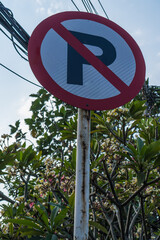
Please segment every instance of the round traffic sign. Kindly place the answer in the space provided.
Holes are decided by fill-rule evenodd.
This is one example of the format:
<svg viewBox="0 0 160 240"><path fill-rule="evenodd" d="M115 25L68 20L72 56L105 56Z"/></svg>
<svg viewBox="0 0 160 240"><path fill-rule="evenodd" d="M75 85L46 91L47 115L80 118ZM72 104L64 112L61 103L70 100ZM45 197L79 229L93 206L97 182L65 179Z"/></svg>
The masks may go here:
<svg viewBox="0 0 160 240"><path fill-rule="evenodd" d="M89 13L81 12L62 12L54 15L46 19L39 24L33 32L29 41L28 52L29 60L31 68L36 77L43 86L53 95L67 103L83 109L94 110L99 110L112 109L123 105L136 96L142 87L145 79L145 64L143 56L137 44L131 36L122 28L113 22L100 16Z"/></svg>

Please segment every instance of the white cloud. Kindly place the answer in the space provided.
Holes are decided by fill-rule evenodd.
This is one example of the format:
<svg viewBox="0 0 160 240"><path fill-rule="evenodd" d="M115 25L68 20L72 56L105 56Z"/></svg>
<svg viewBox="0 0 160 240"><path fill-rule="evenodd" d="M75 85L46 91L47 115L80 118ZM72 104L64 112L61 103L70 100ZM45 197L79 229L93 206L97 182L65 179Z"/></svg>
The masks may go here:
<svg viewBox="0 0 160 240"><path fill-rule="evenodd" d="M22 98L20 101L19 107L17 111L18 118L20 119L20 127L22 130L22 131L27 133L27 139L30 139L30 135L28 126L25 124L24 119L32 117L31 116L31 111L29 111L30 107L31 107L31 103L32 99L30 98Z"/></svg>
<svg viewBox="0 0 160 240"><path fill-rule="evenodd" d="M36 0L36 3L40 5L43 5L45 2L45 0Z"/></svg>
<svg viewBox="0 0 160 240"><path fill-rule="evenodd" d="M139 37L139 36L143 36L144 33L143 32L141 29L136 29L133 33L133 35Z"/></svg>
<svg viewBox="0 0 160 240"><path fill-rule="evenodd" d="M46 15L50 16L54 14L63 10L64 6L64 2L59 0L60 1L54 0L36 0L37 7L36 9L36 13L43 15Z"/></svg>
<svg viewBox="0 0 160 240"><path fill-rule="evenodd" d="M40 7L36 9L36 13L41 14L45 14L45 8L44 7Z"/></svg>
<svg viewBox="0 0 160 240"><path fill-rule="evenodd" d="M47 10L47 15L50 16L54 14L52 13L54 13L52 8L50 6Z"/></svg>
<svg viewBox="0 0 160 240"><path fill-rule="evenodd" d="M24 97L22 100L21 98L19 109L18 107L17 113L20 119L22 119L27 118L31 116L31 112L29 111L31 104L31 99L29 98L25 99Z"/></svg>
<svg viewBox="0 0 160 240"><path fill-rule="evenodd" d="M157 56L160 57L160 52L159 53L158 51Z"/></svg>
<svg viewBox="0 0 160 240"><path fill-rule="evenodd" d="M50 5L47 10L47 14L48 16L53 15L53 14L58 12L61 11L62 7L63 9L63 5L62 2L58 1L60 2L54 2L50 3Z"/></svg>
<svg viewBox="0 0 160 240"><path fill-rule="evenodd" d="M140 47L144 46L146 43L144 35L145 37L145 32L141 29L140 28L136 29L133 33L132 31L132 34L131 34Z"/></svg>

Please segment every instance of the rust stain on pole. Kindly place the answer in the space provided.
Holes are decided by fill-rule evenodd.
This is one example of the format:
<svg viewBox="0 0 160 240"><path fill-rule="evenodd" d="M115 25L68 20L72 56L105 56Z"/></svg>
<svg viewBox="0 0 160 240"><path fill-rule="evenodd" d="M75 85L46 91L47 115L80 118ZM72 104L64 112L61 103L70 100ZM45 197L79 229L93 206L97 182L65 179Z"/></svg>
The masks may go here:
<svg viewBox="0 0 160 240"><path fill-rule="evenodd" d="M84 141L83 140L82 145L83 156L82 159L82 172L83 176L82 185L82 204L83 208L82 209L83 219L85 219L86 213L86 198L85 200L86 193L86 189L85 185L87 184L86 181L86 172L85 174L86 168L86 163L87 159L86 152L86 145Z"/></svg>
<svg viewBox="0 0 160 240"><path fill-rule="evenodd" d="M77 154L76 175L76 186L75 207L74 229L74 239L81 240L87 240L88 238L88 232L89 210L89 187L90 165L90 111L86 110L79 109L78 116L78 121L77 142Z"/></svg>

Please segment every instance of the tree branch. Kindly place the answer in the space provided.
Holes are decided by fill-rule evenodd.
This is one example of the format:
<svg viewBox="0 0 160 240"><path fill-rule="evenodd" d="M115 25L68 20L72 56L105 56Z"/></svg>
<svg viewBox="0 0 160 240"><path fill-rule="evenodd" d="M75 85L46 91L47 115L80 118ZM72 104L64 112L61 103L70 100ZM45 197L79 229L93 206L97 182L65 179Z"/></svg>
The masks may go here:
<svg viewBox="0 0 160 240"><path fill-rule="evenodd" d="M127 205L130 201L140 193L144 188L157 182L160 180L160 177L157 178L147 183L145 183L134 193L123 203L122 202L122 206L123 206Z"/></svg>
<svg viewBox="0 0 160 240"><path fill-rule="evenodd" d="M132 208L132 204L130 204L128 208L127 216L125 230L125 234L128 235L129 224L131 215Z"/></svg>
<svg viewBox="0 0 160 240"><path fill-rule="evenodd" d="M138 216L141 209L140 205L136 211L135 209L135 214L132 219L131 223L130 223L128 231L128 235L131 234L132 229Z"/></svg>
<svg viewBox="0 0 160 240"><path fill-rule="evenodd" d="M106 123L106 126L108 130L119 142L124 143L123 139L121 138L117 135L116 134L113 129L110 128L109 124Z"/></svg>
<svg viewBox="0 0 160 240"><path fill-rule="evenodd" d="M0 191L0 199L1 197L0 201L5 201L9 202L13 204L16 202L5 195L4 196L3 192Z"/></svg>
<svg viewBox="0 0 160 240"><path fill-rule="evenodd" d="M116 205L117 205L117 203L114 199L114 198L111 197L111 193L109 192L107 192L101 188L101 187L96 184L98 183L94 183L96 182L91 179L91 183L96 187L96 191L98 189L101 193L105 195L105 197L109 199L111 202L112 203Z"/></svg>
<svg viewBox="0 0 160 240"><path fill-rule="evenodd" d="M117 239L113 226L113 221L115 216L114 212L113 215L111 217L107 214L105 209L102 203L100 196L98 196L98 199L102 209L102 212L105 218L109 225L111 233L113 240L117 240Z"/></svg>
<svg viewBox="0 0 160 240"><path fill-rule="evenodd" d="M144 205L144 200L143 196L140 196L141 209L142 215L142 224L144 228L144 232L145 240L147 240L147 230L145 218Z"/></svg>
<svg viewBox="0 0 160 240"><path fill-rule="evenodd" d="M102 160L103 162L104 169L108 179L110 187L116 202L116 206L119 206L120 204L119 200L116 193L111 179L108 171L105 163L104 159Z"/></svg>

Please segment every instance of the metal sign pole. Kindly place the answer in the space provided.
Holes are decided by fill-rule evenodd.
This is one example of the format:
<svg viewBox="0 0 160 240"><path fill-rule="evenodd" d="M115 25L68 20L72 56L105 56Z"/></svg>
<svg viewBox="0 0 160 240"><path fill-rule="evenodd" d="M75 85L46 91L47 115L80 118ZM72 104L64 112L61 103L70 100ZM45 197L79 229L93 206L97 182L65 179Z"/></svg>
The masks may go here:
<svg viewBox="0 0 160 240"><path fill-rule="evenodd" d="M89 191L90 169L90 111L88 110L78 109L78 117L77 138L77 149L76 170L76 180L75 201L74 226L74 240L87 240L88 238L88 232L89 210Z"/></svg>

